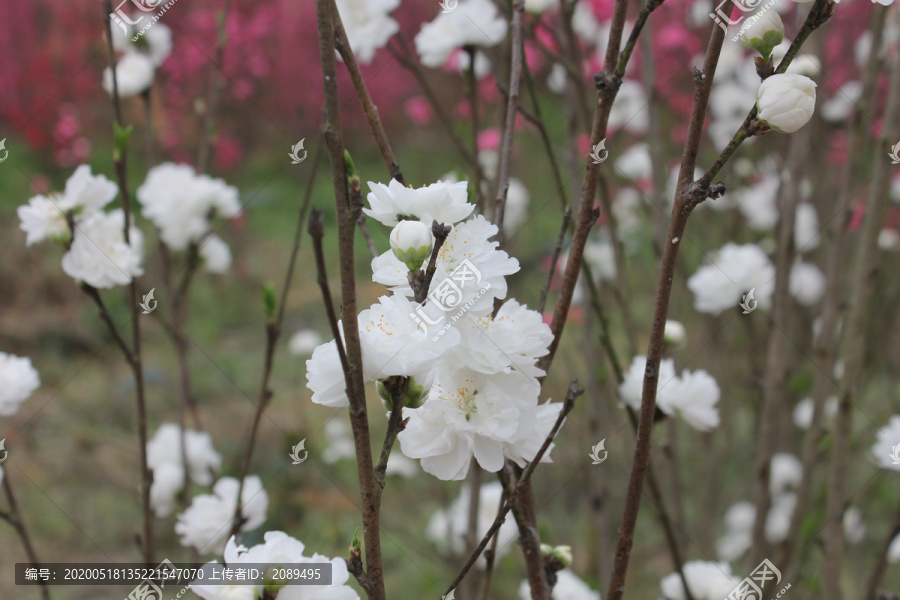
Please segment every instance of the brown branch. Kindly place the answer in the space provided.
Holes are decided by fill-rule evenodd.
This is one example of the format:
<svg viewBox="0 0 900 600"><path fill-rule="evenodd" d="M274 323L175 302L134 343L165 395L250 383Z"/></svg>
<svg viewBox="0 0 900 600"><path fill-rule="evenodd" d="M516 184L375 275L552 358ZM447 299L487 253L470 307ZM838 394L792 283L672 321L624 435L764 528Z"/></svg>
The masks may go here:
<svg viewBox="0 0 900 600"><path fill-rule="evenodd" d="M506 117L500 149L498 182L493 219L498 228L497 240L502 247L503 241L503 223L507 194L509 185L511 152L516 120L522 67L522 14L524 10L524 0L513 0L512 41L509 91L507 98Z"/></svg>
<svg viewBox="0 0 900 600"><path fill-rule="evenodd" d="M34 549L30 536L15 498L10 480L10 475L8 469L2 478L3 480L3 486L10 508L9 512L0 513L0 518L8 522L16 531L22 543L30 563L35 564L40 564L40 561ZM44 600L50 600L50 592L48 582L41 581L41 595Z"/></svg>
<svg viewBox="0 0 900 600"><path fill-rule="evenodd" d="M713 27L702 70L695 73L696 84L692 112L680 170L674 204L658 280L655 306L643 385L641 406L636 443L626 498L626 503L618 537L614 566L605 598L609 600L619 600L624 595L625 577L627 572L642 493L644 478L649 466L652 430L656 406L659 367L663 349L663 335L672 289L673 278L678 251L691 210L705 198L709 191L693 183L693 175L705 116L715 72L725 35L721 28Z"/></svg>
<svg viewBox="0 0 900 600"><path fill-rule="evenodd" d="M354 257L354 237L357 220L361 212L361 206L351 205L341 126L333 42L334 38L333 15L338 11L333 0L317 0L317 24L325 103L325 138L331 163L337 216L342 308L347 367L344 374L350 407L350 419L354 437L361 498L366 560L366 592L371 600L385 600L385 594L380 541L380 499L374 473L362 369L362 363L356 299Z"/></svg>
<svg viewBox="0 0 900 600"><path fill-rule="evenodd" d="M332 15L335 37L334 44L346 67L363 110L383 160L392 178L405 186L407 185L393 152L384 130L376 107L370 95L347 37L339 12L335 10Z"/></svg>
<svg viewBox="0 0 900 600"><path fill-rule="evenodd" d="M571 207L567 206L563 215L562 223L551 259L550 265L546 282L541 291L537 309L539 313L543 314L550 289L557 266L565 236L570 224L572 214Z"/></svg>
<svg viewBox="0 0 900 600"><path fill-rule="evenodd" d="M150 487L152 483L152 475L147 462L147 424L145 394L141 350L140 328L136 282L132 276L128 288L133 340L130 353L126 352L126 359L131 367L135 382L137 411L137 424L140 449L141 471L141 492L143 519L143 535L141 539L144 561L153 564L154 546L153 517L150 502ZM131 226L130 197L127 182L127 143L121 141L116 134L113 164L117 182L121 206L124 214L123 235L125 243L130 245L130 230ZM116 126L119 131L124 130L112 38L112 23L109 17L112 12L112 0L104 0L104 19L107 38L107 48L113 88L112 97ZM106 324L111 325L111 319Z"/></svg>
<svg viewBox="0 0 900 600"><path fill-rule="evenodd" d="M573 408L575 399L582 394L584 390L578 390L577 381L573 381L570 385L556 422L539 450L533 459L526 467L519 478L515 488L506 500L505 504L486 533L457 576L444 593L446 595L459 584L484 550L491 538L499 529L513 505L517 497L526 487L534 471L556 436L566 417ZM541 569L541 577L543 577L543 569Z"/></svg>
<svg viewBox="0 0 900 600"><path fill-rule="evenodd" d="M473 156L470 150L454 129L453 121L442 106L436 93L428 82L427 78L416 60L410 56L411 52L408 45L402 35L398 34L394 37L399 41L402 48L402 52L391 46L388 46L393 56L401 65L412 73L418 82L449 138L466 162L475 167L479 177L485 178L477 158L477 154Z"/></svg>

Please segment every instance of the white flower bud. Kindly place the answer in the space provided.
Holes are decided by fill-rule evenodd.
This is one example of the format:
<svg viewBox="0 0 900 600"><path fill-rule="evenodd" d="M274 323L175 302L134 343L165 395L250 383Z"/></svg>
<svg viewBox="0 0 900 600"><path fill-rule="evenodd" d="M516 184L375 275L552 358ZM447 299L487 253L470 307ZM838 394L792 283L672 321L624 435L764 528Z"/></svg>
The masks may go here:
<svg viewBox="0 0 900 600"><path fill-rule="evenodd" d="M680 322L673 320L667 320L665 324L664 333L664 344L670 346L676 347L681 346L686 342L686 331L684 326Z"/></svg>
<svg viewBox="0 0 900 600"><path fill-rule="evenodd" d="M814 112L816 96L815 92L816 84L809 78L801 75L784 73L773 75L763 81L758 90L757 97L758 119L777 131L784 133L792 133L798 130L808 122Z"/></svg>
<svg viewBox="0 0 900 600"><path fill-rule="evenodd" d="M411 271L416 271L421 268L423 262L430 257L434 243L434 239L429 227L422 222L405 220L395 226L390 235L390 245L395 256L407 265Z"/></svg>
<svg viewBox="0 0 900 600"><path fill-rule="evenodd" d="M772 49L783 41L784 33L784 25L778 13L773 10L769 10L759 17L759 20L741 35L740 41L746 48L760 52L765 60L772 53Z"/></svg>

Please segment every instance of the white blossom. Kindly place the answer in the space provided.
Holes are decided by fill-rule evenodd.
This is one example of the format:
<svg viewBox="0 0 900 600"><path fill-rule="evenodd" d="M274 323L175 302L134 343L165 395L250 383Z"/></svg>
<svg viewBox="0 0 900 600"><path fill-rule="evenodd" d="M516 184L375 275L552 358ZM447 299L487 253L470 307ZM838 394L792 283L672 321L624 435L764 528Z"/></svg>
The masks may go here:
<svg viewBox="0 0 900 600"><path fill-rule="evenodd" d="M497 45L505 38L507 31L507 23L491 0L459 0L456 8L449 12L442 12L432 21L424 25L414 39L416 49L421 59L422 64L428 67L440 67L447 59L453 51L466 45L491 47Z"/></svg>
<svg viewBox="0 0 900 600"><path fill-rule="evenodd" d="M760 86L757 93L758 119L778 131L784 133L792 133L798 130L810 120L815 107L815 82L804 75L785 73L773 75L764 80Z"/></svg>
<svg viewBox="0 0 900 600"><path fill-rule="evenodd" d="M226 272L230 268L232 261L232 257L230 249L227 243L219 237L215 235L211 235L204 239L199 249L199 254L205 271L217 274Z"/></svg>
<svg viewBox="0 0 900 600"><path fill-rule="evenodd" d="M811 425L814 411L814 403L812 398L808 397L799 402L795 407L793 414L793 421L797 427L804 430L808 430ZM824 406L824 413L826 417L832 418L837 413L838 405L837 397L833 396L826 399Z"/></svg>
<svg viewBox="0 0 900 600"><path fill-rule="evenodd" d="M673 359L663 359L660 364L657 380L656 404L661 411L668 415L678 416L694 428L705 432L719 425L719 415L716 406L720 397L720 390L714 378L703 369L692 372L685 370L680 377L676 375ZM636 356L624 377L624 381L619 387L619 395L626 404L636 411L640 410L646 361L646 356Z"/></svg>
<svg viewBox="0 0 900 600"><path fill-rule="evenodd" d="M168 516L175 510L177 494L184 488L184 472L182 466L176 464L166 463L152 469L153 479L150 489L150 503L157 518L163 518Z"/></svg>
<svg viewBox="0 0 900 600"><path fill-rule="evenodd" d="M247 476L242 487L235 478L227 477L219 479L213 487L212 494L198 495L194 497L190 506L182 513L178 515L175 532L180 535L182 545L195 548L202 554L222 552L231 528L236 507L239 488L241 489L242 508L241 513L245 520L241 527L241 531L250 531L257 528L265 521L268 504L268 497L258 476Z"/></svg>
<svg viewBox="0 0 900 600"><path fill-rule="evenodd" d="M33 366L30 358L0 352L0 416L8 417L16 414L22 402L28 399L40 385L39 374Z"/></svg>
<svg viewBox="0 0 900 600"><path fill-rule="evenodd" d="M134 226L129 227L130 244L125 242L123 227L125 223L125 215L121 208L107 213L96 211L88 214L78 221L71 245L62 258L62 267L64 272L76 280L80 280L96 288L107 288L130 283L133 278L143 274L143 237L141 231Z"/></svg>
<svg viewBox="0 0 900 600"><path fill-rule="evenodd" d="M441 181L419 188L409 188L392 179L387 186L381 183L367 182L371 191L367 196L370 208L363 208L364 213L387 226L394 227L399 223L400 217L410 217L420 220L430 227L432 221L452 225L468 217L476 206L468 202L468 181L457 182Z"/></svg>
<svg viewBox="0 0 900 600"><path fill-rule="evenodd" d="M495 299L506 298L507 284L505 277L519 271L519 262L498 248L498 242L490 240L497 232L497 227L479 214L473 218L455 226L440 249L430 291L432 297L424 307L430 311L436 294L449 290L453 291L453 295L441 297L442 305L451 314L461 307L465 307L466 314L485 315L492 311ZM414 296L409 283L407 267L389 251L372 260L373 280L389 287L393 292L409 296ZM436 313L433 318L440 317Z"/></svg>
<svg viewBox="0 0 900 600"><path fill-rule="evenodd" d="M789 289L790 294L801 304L805 306L810 306L816 304L821 298L826 290L827 284L826 279L824 274L818 266L812 263L808 263L798 260L792 267L790 272Z"/></svg>
<svg viewBox="0 0 900 600"><path fill-rule="evenodd" d="M136 194L144 216L152 221L159 230L161 239L173 250L184 250L192 243L199 243L210 230L210 216L218 216L229 219L239 216L241 209L237 189L226 184L223 180L197 174L191 166L164 163L150 169L144 182L138 189Z"/></svg>
<svg viewBox="0 0 900 600"><path fill-rule="evenodd" d="M295 332L288 341L288 348L290 353L297 356L310 356L317 346L321 345L323 342L321 335L316 331L311 329L306 329Z"/></svg>
<svg viewBox="0 0 900 600"><path fill-rule="evenodd" d="M889 547L887 555L887 560L889 564L895 564L900 561L900 533L894 537ZM0 473L0 481L2 481L2 473Z"/></svg>
<svg viewBox="0 0 900 600"><path fill-rule="evenodd" d="M881 467L897 471L900 471L900 415L895 415L890 417L888 425L878 431L876 443L872 446L872 454L877 464Z"/></svg>
<svg viewBox="0 0 900 600"><path fill-rule="evenodd" d="M542 315L511 299L502 305L495 318L467 316L463 318L458 326L462 341L451 350L453 358L462 366L484 373L509 373L515 370L532 377L544 376L544 371L534 366L538 359L547 354L553 335L548 325L543 322Z"/></svg>
<svg viewBox="0 0 900 600"><path fill-rule="evenodd" d="M556 573L557 581L552 590L551 596L552 600L600 600L601 596L599 592L593 590L581 579L569 569L564 569ZM519 589L519 596L521 600L531 600L532 596L530 586L527 579L521 582Z"/></svg>
<svg viewBox="0 0 900 600"><path fill-rule="evenodd" d="M834 96L822 104L821 111L823 119L830 122L844 122L850 118L856 109L858 101L862 94L862 84L858 81L847 81L835 92Z"/></svg>
<svg viewBox="0 0 900 600"><path fill-rule="evenodd" d="M731 574L731 569L727 563L721 563L702 561L688 561L683 564L682 571L686 580L692 596L696 600L721 600L727 596L741 579ZM660 584L664 600L686 600L684 585L678 572L667 575Z"/></svg>
<svg viewBox="0 0 900 600"><path fill-rule="evenodd" d="M862 518L862 514L858 508L851 506L844 513L842 520L842 525L846 541L850 544L857 545L863 541L866 535L867 527Z"/></svg>
<svg viewBox="0 0 900 600"><path fill-rule="evenodd" d="M421 407L404 411L410 420L406 428L398 436L402 452L410 458L420 459L423 470L442 480L459 480L465 478L473 455L482 468L490 472L499 472L507 458L522 466L534 457L553 425L560 409L560 404L538 404L539 387L535 380L518 372L488 375L470 370L439 365L427 399ZM548 452L541 461L550 461Z"/></svg>
<svg viewBox="0 0 900 600"><path fill-rule="evenodd" d="M504 206L504 213L503 226L504 232L517 233L525 222L528 216L528 209L530 201L530 193L524 183L519 178L510 177L506 200Z"/></svg>
<svg viewBox="0 0 900 600"><path fill-rule="evenodd" d="M736 309L744 296L752 289L756 300L761 308L768 308L774 288L775 268L760 246L753 244L738 245L729 242L718 251L710 264L702 266L688 280L687 285L694 295L694 306L697 311L714 314L718 314L729 309Z"/></svg>
<svg viewBox="0 0 900 600"><path fill-rule="evenodd" d="M650 178L652 175L652 162L648 144L644 143L638 143L631 146L615 160L614 164L616 169L631 180L636 182L641 180Z"/></svg>
<svg viewBox="0 0 900 600"><path fill-rule="evenodd" d="M115 30L112 39L114 51L123 52L136 52L148 55L155 67L159 67L172 52L172 36L171 29L161 22L156 22L139 36L137 42L131 42L138 33L142 22L133 25L123 20L121 24L125 26L127 31L121 34L119 30ZM131 15L133 21L136 15Z"/></svg>
<svg viewBox="0 0 900 600"><path fill-rule="evenodd" d="M735 192L739 210L753 229L765 231L773 229L778 220L779 211L776 200L780 185L780 177L773 175L766 175L758 182L749 188L741 188Z"/></svg>
<svg viewBox="0 0 900 600"><path fill-rule="evenodd" d="M135 51L127 51L115 65L116 83L119 97L124 98L143 93L151 87L155 73L155 66L152 58L142 53ZM112 70L108 67L103 71L102 84L104 89L110 94L114 94Z"/></svg>
<svg viewBox="0 0 900 600"><path fill-rule="evenodd" d="M401 295L382 296L377 303L358 315L364 381L369 382L397 375L427 378L435 363L445 352L459 341L460 333L452 327L444 335L436 336L433 332L419 326L413 318L420 306ZM341 407L349 404L346 394L346 387L336 343L332 340L314 350L311 358L306 362L308 386L313 392L312 402L328 406ZM443 321L437 321L434 326L443 325ZM338 325L343 332L343 321Z"/></svg>
<svg viewBox="0 0 900 600"><path fill-rule="evenodd" d="M665 413L679 417L694 428L700 431L708 431L718 426L720 421L717 405L721 394L718 384L709 373L702 369L692 372L687 370L683 371L681 377L675 381L675 390L669 394L662 394L658 400L658 407Z"/></svg>
<svg viewBox="0 0 900 600"><path fill-rule="evenodd" d="M627 132L636 135L641 135L646 132L649 120L648 114L648 101L643 87L639 82L630 80L623 80L619 88L615 102L610 110L608 124L609 131L623 129Z"/></svg>
<svg viewBox="0 0 900 600"><path fill-rule="evenodd" d="M117 196L118 186L103 175L92 175L90 165L80 165L66 181L65 191L59 194L38 195L31 198L28 204L18 207L17 212L21 222L20 227L26 234L26 245L31 245L49 238L58 241L67 241L69 227L66 220L66 213L72 211L75 216L89 214L102 208Z"/></svg>
<svg viewBox="0 0 900 600"><path fill-rule="evenodd" d="M803 475L803 468L800 460L792 454L782 452L773 454L770 465L770 471L769 492L773 497L784 494L799 485Z"/></svg>
<svg viewBox="0 0 900 600"><path fill-rule="evenodd" d="M782 542L786 539L789 532L794 510L796 506L796 494L792 493L785 493L772 498L771 506L767 518L765 525L765 539L771 544L778 544Z"/></svg>
<svg viewBox="0 0 900 600"><path fill-rule="evenodd" d="M817 248L822 240L819 234L819 220L816 208L808 202L804 202L797 205L796 211L794 229L794 245L801 252L805 252L813 250Z"/></svg>
<svg viewBox="0 0 900 600"><path fill-rule="evenodd" d="M185 455L188 465L191 479L199 485L208 485L212 483L215 474L220 469L222 460L221 456L214 448L211 435L206 432L202 432L189 429L184 431L184 436L182 436L181 429L177 423L164 423L147 443L147 459L148 467L154 470L168 464L182 467L182 437L185 441Z"/></svg>
<svg viewBox="0 0 900 600"><path fill-rule="evenodd" d="M367 64L371 62L377 50L385 46L390 38L399 31L399 24L388 14L399 6L400 0L336 0L336 5L345 29L348 41L357 61L363 64Z"/></svg>

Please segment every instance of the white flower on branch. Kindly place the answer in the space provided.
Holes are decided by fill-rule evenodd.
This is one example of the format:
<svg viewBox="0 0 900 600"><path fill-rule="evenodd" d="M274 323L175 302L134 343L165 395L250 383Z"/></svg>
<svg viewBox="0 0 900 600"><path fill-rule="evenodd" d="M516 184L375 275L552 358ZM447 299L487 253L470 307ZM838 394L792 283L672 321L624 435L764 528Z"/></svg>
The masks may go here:
<svg viewBox="0 0 900 600"><path fill-rule="evenodd" d="M454 327L437 337L431 331L423 329L413 318L419 306L402 295L382 296L378 302L360 313L358 318L361 346L364 381L369 382L396 375L416 377L421 384L430 379L430 374L437 360L459 341L459 333ZM348 405L345 380L336 343L332 340L314 350L312 357L306 362L308 387L313 391L312 402L326 406L341 407ZM443 316L435 322L435 327L440 328L443 324ZM341 329L343 332L343 322L339 322Z"/></svg>
<svg viewBox="0 0 900 600"><path fill-rule="evenodd" d="M397 226L401 217L417 219L430 226L432 221L452 225L468 217L476 206L468 202L467 181L455 182L441 181L419 188L405 187L394 179L387 185L380 183L368 182L370 192L367 197L370 208L363 208L364 213L389 227Z"/></svg>
<svg viewBox="0 0 900 600"><path fill-rule="evenodd" d="M96 288L107 288L130 283L133 278L143 274L143 235L138 228L130 226L129 233L130 241L126 243L123 229L125 222L125 215L121 208L107 213L96 211L88 214L78 221L71 246L62 259L62 267L65 273Z"/></svg>
<svg viewBox="0 0 900 600"><path fill-rule="evenodd" d="M137 190L137 198L142 207L142 212L160 231L160 237L167 246L174 250L184 250L192 243L199 243L210 230L212 217L234 218L242 213L237 189L226 184L223 180L197 174L192 166L164 163L150 169L144 182Z"/></svg>
<svg viewBox="0 0 900 600"><path fill-rule="evenodd" d="M8 417L16 414L22 402L28 399L40 385L39 374L33 366L30 358L0 352L0 416Z"/></svg>
<svg viewBox="0 0 900 600"><path fill-rule="evenodd" d="M681 418L692 427L701 431L707 431L719 426L719 416L717 406L721 393L716 380L704 370L691 371L685 370L680 377L676 375L673 359L665 359L661 361L657 381L657 406L663 413ZM646 356L636 356L625 375L623 383L619 387L619 395L626 404L636 411L640 410L646 360Z"/></svg>
<svg viewBox="0 0 900 600"><path fill-rule="evenodd" d="M155 22L153 26L143 32L135 43L131 41L138 32L135 26L123 20L120 24L125 26L128 31L121 33L117 30L113 32L112 40L114 50L120 52L136 52L144 54L149 57L155 66L159 67L172 52L172 36L171 29L161 22ZM133 20L141 20L132 17L140 15L131 15Z"/></svg>
<svg viewBox="0 0 900 600"><path fill-rule="evenodd" d="M358 62L364 64L371 63L376 51L385 46L390 38L399 31L399 24L388 14L399 6L400 0L336 0L336 5L352 50Z"/></svg>
<svg viewBox="0 0 900 600"><path fill-rule="evenodd" d="M421 466L427 472L442 480L464 480L473 455L481 467L490 472L499 472L507 458L522 466L535 456L556 420L561 404L538 404L539 386L535 380L520 373L486 375L467 369L455 369L443 365L438 367L427 399L421 407L403 412L411 420L398 437L402 452L410 458L421 459ZM541 462L550 462L548 451Z"/></svg>
<svg viewBox="0 0 900 600"><path fill-rule="evenodd" d="M66 213L71 211L77 223L78 219L101 209L117 196L118 186L103 175L92 175L90 165L80 165L66 181L65 191L59 194L39 195L32 197L27 205L18 207L17 212L21 222L20 227L26 234L26 245L31 245L49 238L54 241L66 243L69 238L69 229L66 219Z"/></svg>
<svg viewBox="0 0 900 600"><path fill-rule="evenodd" d="M544 376L544 371L536 367L537 360L548 353L553 336L548 325L543 322L542 315L511 299L502 305L495 318L464 316L457 327L461 335L461 342L451 350L451 362L484 373L509 373L515 370L532 377Z"/></svg>
<svg viewBox="0 0 900 600"><path fill-rule="evenodd" d="M449 12L442 12L432 21L424 25L414 39L416 49L423 65L434 68L439 67L445 62L454 50L467 46L479 46L492 47L497 45L506 37L507 23L491 0L459 0L455 9Z"/></svg>
<svg viewBox="0 0 900 600"><path fill-rule="evenodd" d="M315 553L310 556L304 555L305 544L281 531L269 531L264 534L264 543L247 548L236 544L234 536L230 538L224 549L223 561L231 569L242 565L267 566L265 575L259 580L236 586L196 583L191 584L191 590L205 600L255 600L264 588L271 594L276 593L279 600L358 600L358 595L347 583L350 577L346 561L341 558L331 558ZM287 585L287 580L277 578L280 569L302 568L309 563L330 563L332 576L331 585ZM218 565L218 561L213 561L204 567L210 568Z"/></svg>
<svg viewBox="0 0 900 600"><path fill-rule="evenodd" d="M760 246L753 244L738 245L733 243L727 243L716 254L710 264L702 266L688 280L687 285L694 295L694 308L699 312L718 314L726 310L737 308L744 294L748 293L751 289L755 290L754 296L763 310L769 306L774 288L775 269L768 257Z"/></svg>
<svg viewBox="0 0 900 600"><path fill-rule="evenodd" d="M152 85L155 73L155 66L152 58L140 52L134 51L127 51L115 65L116 83L119 97L124 98L140 94L149 89ZM108 67L103 71L102 82L103 88L110 94L114 93L112 70Z"/></svg>
<svg viewBox="0 0 900 600"><path fill-rule="evenodd" d="M474 279L467 279L464 286L457 285L459 296L454 298L454 306L467 306L467 313L480 316L490 314L493 309L494 300L506 298L507 291L506 276L519 272L519 262L504 251L497 249L498 243L489 239L497 233L497 227L480 215L454 227L438 253L436 269L431 288L433 294L442 283L454 281L451 276L458 278L462 275L457 269L467 269L466 278L475 275ZM372 260L373 280L389 287L393 292L409 296L414 296L408 278L408 268L389 251ZM478 272L476 276L472 268Z"/></svg>
<svg viewBox="0 0 900 600"><path fill-rule="evenodd" d="M777 131L784 133L792 133L798 130L809 121L814 111L816 95L815 90L817 84L804 75L786 73L773 75L764 80L760 86L757 93L758 119Z"/></svg>
<svg viewBox="0 0 900 600"><path fill-rule="evenodd" d="M208 485L212 483L215 474L220 469L222 460L221 456L214 448L211 435L206 432L201 432L189 429L184 431L183 437L180 426L175 423L166 423L161 425L155 434L147 443L147 462L149 467L154 470L167 464L182 465L182 437L185 442L185 453L191 478L197 485Z"/></svg>
<svg viewBox="0 0 900 600"><path fill-rule="evenodd" d="M229 477L219 479L213 487L212 494L198 495L194 497L190 506L179 515L174 531L181 536L181 542L183 546L196 548L201 554L222 552L233 522L239 488L242 502L241 514L245 521L241 527L241 531L250 531L257 528L265 521L268 504L268 497L258 476L249 476L244 479L242 489L237 479Z"/></svg>

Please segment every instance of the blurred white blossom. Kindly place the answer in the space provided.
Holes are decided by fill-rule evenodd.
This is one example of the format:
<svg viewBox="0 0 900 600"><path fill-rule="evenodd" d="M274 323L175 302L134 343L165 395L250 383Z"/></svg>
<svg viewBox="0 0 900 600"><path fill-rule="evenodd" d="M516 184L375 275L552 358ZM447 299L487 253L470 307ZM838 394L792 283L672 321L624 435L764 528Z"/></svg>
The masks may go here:
<svg viewBox="0 0 900 600"><path fill-rule="evenodd" d="M129 244L125 240L124 233L125 215L121 208L107 213L100 211L91 212L78 221L72 242L61 263L64 272L74 279L83 281L96 288L107 288L130 283L133 278L143 274L143 236L140 230L134 226L129 227Z"/></svg>
<svg viewBox="0 0 900 600"><path fill-rule="evenodd" d="M710 264L702 266L688 280L687 284L694 296L694 306L697 311L712 314L719 314L725 310L736 309L743 298L751 289L755 290L754 297L760 307L765 309L769 306L774 288L775 269L768 257L759 245L751 244L739 245L729 242L716 253Z"/></svg>
<svg viewBox="0 0 900 600"><path fill-rule="evenodd" d="M219 479L213 487L212 494L196 495L191 504L183 513L179 514L175 529L176 534L181 535L181 545L188 547L193 547L201 554L218 553L222 552L229 535L237 505L239 488L241 492L241 514L245 520L240 531L250 531L257 528L265 521L268 504L268 496L263 488L260 478L254 475L245 478L242 487L236 478L227 477Z"/></svg>
<svg viewBox="0 0 900 600"><path fill-rule="evenodd" d="M0 416L8 417L16 414L22 402L28 399L40 385L40 380L38 372L33 366L30 358L0 352Z"/></svg>
<svg viewBox="0 0 900 600"><path fill-rule="evenodd" d="M399 6L401 0L336 0L336 5L341 18L351 48L357 61L363 64L367 64L371 62L376 51L387 44L388 40L399 31L399 24L388 14Z"/></svg>
<svg viewBox="0 0 900 600"><path fill-rule="evenodd" d="M414 40L416 49L423 65L434 68L442 65L454 50L468 45L492 47L497 45L505 38L507 31L507 22L490 0L459 0L456 8L449 12L442 12L431 22L424 24Z"/></svg>
<svg viewBox="0 0 900 600"><path fill-rule="evenodd" d="M116 62L115 69L117 90L119 97L124 98L143 93L151 87L155 73L155 66L152 58L140 52L129 50ZM108 67L103 71L102 82L103 88L111 95L114 91L112 70Z"/></svg>

